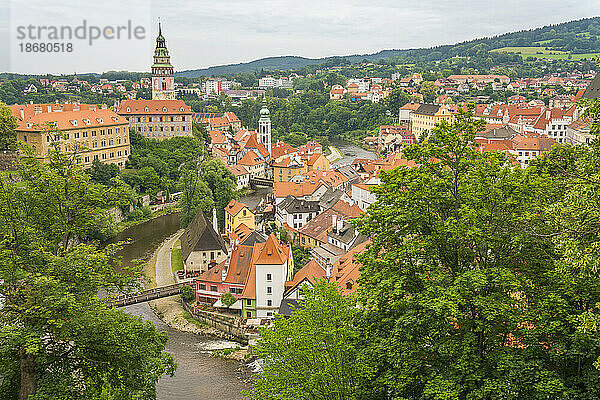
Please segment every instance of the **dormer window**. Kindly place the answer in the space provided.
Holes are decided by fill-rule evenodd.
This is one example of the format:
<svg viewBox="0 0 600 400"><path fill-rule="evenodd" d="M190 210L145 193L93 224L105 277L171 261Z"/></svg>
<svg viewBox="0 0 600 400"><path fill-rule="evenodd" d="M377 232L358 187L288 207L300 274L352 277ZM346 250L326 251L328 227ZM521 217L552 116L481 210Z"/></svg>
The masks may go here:
<svg viewBox="0 0 600 400"><path fill-rule="evenodd" d="M184 112L184 108L182 106L180 109L181 112Z"/></svg>
<svg viewBox="0 0 600 400"><path fill-rule="evenodd" d="M146 106L144 110L146 112L150 111L149 110L147 106Z"/></svg>
<svg viewBox="0 0 600 400"><path fill-rule="evenodd" d="M70 121L73 126L77 126L77 120L72 120Z"/></svg>
<svg viewBox="0 0 600 400"><path fill-rule="evenodd" d="M127 107L127 111L128 113L131 112L131 108L129 107Z"/></svg>
<svg viewBox="0 0 600 400"><path fill-rule="evenodd" d="M167 112L167 107L163 107L163 112Z"/></svg>
<svg viewBox="0 0 600 400"><path fill-rule="evenodd" d="M101 118L96 118L97 122L101 124L103 123L103 119Z"/></svg>

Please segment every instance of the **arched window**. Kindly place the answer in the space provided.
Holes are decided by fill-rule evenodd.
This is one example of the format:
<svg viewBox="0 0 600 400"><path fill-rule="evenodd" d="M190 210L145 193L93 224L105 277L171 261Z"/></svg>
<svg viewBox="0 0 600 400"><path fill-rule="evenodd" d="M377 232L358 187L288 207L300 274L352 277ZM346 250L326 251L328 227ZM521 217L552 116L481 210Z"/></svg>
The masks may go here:
<svg viewBox="0 0 600 400"><path fill-rule="evenodd" d="M346 289L348 290L352 290L353 286L353 282L350 280L346 282Z"/></svg>

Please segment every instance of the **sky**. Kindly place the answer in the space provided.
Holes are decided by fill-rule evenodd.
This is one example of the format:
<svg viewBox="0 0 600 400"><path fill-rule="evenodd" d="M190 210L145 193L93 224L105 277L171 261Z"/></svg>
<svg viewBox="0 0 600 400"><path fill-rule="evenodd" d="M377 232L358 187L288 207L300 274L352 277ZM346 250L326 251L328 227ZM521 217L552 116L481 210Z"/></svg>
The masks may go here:
<svg viewBox="0 0 600 400"><path fill-rule="evenodd" d="M0 60L0 70L21 73L40 73L67 74L114 70L149 71L160 17L174 67L178 71L249 61L270 56L293 55L315 58L327 56L373 53L381 50L436 46L600 15L600 3L596 0L452 0L422 0L418 1L392 0L202 0L190 1L168 0L52 0L1 0L0 5ZM49 38L51 27L65 33L82 26L84 21L86 25L79 32L81 38L70 37ZM41 43L56 45L51 52L32 47ZM123 26L120 39L115 37L118 26ZM90 36L99 33L101 38L90 41ZM36 37L41 26L42 39ZM138 38L132 34L137 26ZM108 38L101 37L105 28Z"/></svg>

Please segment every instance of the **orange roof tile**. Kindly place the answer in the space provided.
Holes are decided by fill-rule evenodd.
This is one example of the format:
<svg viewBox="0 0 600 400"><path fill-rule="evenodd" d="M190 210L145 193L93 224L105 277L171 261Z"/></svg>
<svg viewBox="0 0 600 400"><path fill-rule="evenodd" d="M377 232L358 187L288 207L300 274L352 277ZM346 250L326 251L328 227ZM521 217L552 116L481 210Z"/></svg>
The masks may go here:
<svg viewBox="0 0 600 400"><path fill-rule="evenodd" d="M289 255L285 251L285 249L278 240L273 233L271 233L264 244L256 260L255 264L260 264L262 265L267 264L276 265L285 263Z"/></svg>
<svg viewBox="0 0 600 400"><path fill-rule="evenodd" d="M232 199L225 208L225 212L233 216L235 216L241 211L245 208L250 209L246 204L236 201L238 200Z"/></svg>

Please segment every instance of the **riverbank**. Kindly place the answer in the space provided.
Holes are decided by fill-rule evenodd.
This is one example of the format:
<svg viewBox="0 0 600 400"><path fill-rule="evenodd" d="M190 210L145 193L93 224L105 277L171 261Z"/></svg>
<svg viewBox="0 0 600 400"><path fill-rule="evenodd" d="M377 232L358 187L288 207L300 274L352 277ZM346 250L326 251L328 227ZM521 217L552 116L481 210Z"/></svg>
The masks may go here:
<svg viewBox="0 0 600 400"><path fill-rule="evenodd" d="M330 154L326 156L330 163L333 163L343 158L343 154L342 153L337 147L333 146L329 146Z"/></svg>
<svg viewBox="0 0 600 400"><path fill-rule="evenodd" d="M153 219L161 217L169 214L176 213L182 210L175 205L170 205L170 204L165 207L163 207L152 213L150 217L137 220L123 221L117 224L117 230L115 236L129 228L145 223Z"/></svg>
<svg viewBox="0 0 600 400"><path fill-rule="evenodd" d="M228 338L226 334L202 322L197 320L188 312L184 309L179 295L156 300L150 302L150 306L158 317L171 328L184 332L224 339ZM171 265L172 255L172 251L184 230L180 229L174 234L167 238L156 250L150 259L147 263L146 271L147 275L150 279L149 285L150 288L170 285L176 283L173 270ZM235 352L230 352L227 354L232 354Z"/></svg>

